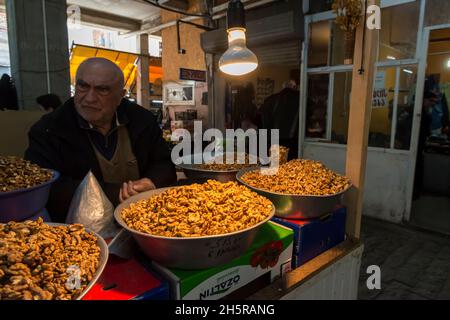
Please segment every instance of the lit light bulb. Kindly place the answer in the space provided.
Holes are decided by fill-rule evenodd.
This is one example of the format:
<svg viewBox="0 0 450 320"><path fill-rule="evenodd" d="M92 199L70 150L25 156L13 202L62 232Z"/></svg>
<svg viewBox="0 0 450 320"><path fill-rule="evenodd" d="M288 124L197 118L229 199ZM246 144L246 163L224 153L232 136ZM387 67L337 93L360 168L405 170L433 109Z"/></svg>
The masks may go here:
<svg viewBox="0 0 450 320"><path fill-rule="evenodd" d="M227 51L223 54L219 61L219 67L221 71L227 74L237 76L246 74L256 69L258 65L258 61L256 55L250 50L246 47L246 43L245 28L233 28L228 30L228 39L229 47Z"/></svg>
<svg viewBox="0 0 450 320"><path fill-rule="evenodd" d="M447 62L447 67L450 68L450 58Z"/></svg>
<svg viewBox="0 0 450 320"><path fill-rule="evenodd" d="M230 75L237 76L243 75L251 72L257 68L258 62L256 55L246 47L245 20L245 15L244 8L240 0L231 0L228 7L227 18L228 48L219 60L219 69L223 72Z"/></svg>

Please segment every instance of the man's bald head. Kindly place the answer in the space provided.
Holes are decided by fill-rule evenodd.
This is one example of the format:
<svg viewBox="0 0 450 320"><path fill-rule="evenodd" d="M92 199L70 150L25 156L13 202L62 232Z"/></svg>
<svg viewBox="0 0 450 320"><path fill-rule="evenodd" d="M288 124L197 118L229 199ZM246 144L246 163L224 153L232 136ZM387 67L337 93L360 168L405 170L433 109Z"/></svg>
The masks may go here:
<svg viewBox="0 0 450 320"><path fill-rule="evenodd" d="M118 85L122 88L124 87L124 76L122 71L115 63L110 60L104 58L95 57L89 58L83 61L78 67L76 75L76 79L78 79L80 74L84 72L94 72L100 70L104 72L109 72L111 75L111 79L115 79Z"/></svg>
<svg viewBox="0 0 450 320"><path fill-rule="evenodd" d="M89 58L79 65L76 75L76 87L74 99L75 108L80 116L93 125L99 127L108 127L114 118L115 112L125 94L124 85L124 76L120 68L113 62L103 58Z"/></svg>

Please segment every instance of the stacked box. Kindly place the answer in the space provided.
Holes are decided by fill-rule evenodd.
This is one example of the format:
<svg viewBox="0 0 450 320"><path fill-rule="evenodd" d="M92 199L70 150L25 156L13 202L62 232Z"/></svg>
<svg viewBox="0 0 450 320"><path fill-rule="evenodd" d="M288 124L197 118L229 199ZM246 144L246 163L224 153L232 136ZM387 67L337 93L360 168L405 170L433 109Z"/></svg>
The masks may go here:
<svg viewBox="0 0 450 320"><path fill-rule="evenodd" d="M285 219L274 217L272 220L280 224L290 228L294 231L294 245L292 261L292 268L294 269L300 266L329 249L344 241L345 237L346 215L346 207L341 207L335 211L320 218L303 220L291 219Z"/></svg>
<svg viewBox="0 0 450 320"><path fill-rule="evenodd" d="M177 300L213 300L222 298L242 287L265 274L269 273L272 281L279 275L290 270L291 261L293 246L293 231L276 223L268 222L261 226L251 247L243 255L224 265L202 270L184 270L164 267L155 262L152 263L153 267L170 283L171 297Z"/></svg>

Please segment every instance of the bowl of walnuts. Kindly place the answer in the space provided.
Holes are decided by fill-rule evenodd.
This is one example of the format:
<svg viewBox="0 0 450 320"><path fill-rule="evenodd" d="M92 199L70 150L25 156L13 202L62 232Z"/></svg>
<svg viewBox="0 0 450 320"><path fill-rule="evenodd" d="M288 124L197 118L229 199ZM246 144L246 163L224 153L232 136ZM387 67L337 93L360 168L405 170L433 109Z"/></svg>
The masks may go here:
<svg viewBox="0 0 450 320"><path fill-rule="evenodd" d="M226 263L243 254L251 245L260 227L273 217L275 208L269 200L257 194L246 187L233 182L224 183L214 180L209 180L202 184L193 184L179 187L158 189L146 192L133 196L118 206L115 211L115 219L120 225L131 233L143 252L150 258L163 266L185 269L202 269L212 267Z"/></svg>
<svg viewBox="0 0 450 320"><path fill-rule="evenodd" d="M37 221L28 220L21 222L12 221L5 224L0 224L0 300L79 300L86 294L99 278L107 262L108 256L108 248L106 242L97 234L79 224L44 223L40 217Z"/></svg>
<svg viewBox="0 0 450 320"><path fill-rule="evenodd" d="M238 182L272 201L276 208L275 216L291 219L308 219L321 217L332 212L343 205L343 195L351 189L351 181L346 177L336 173L324 166L321 162L305 159L294 159L276 168L245 168L238 172L237 177Z"/></svg>
<svg viewBox="0 0 450 320"><path fill-rule="evenodd" d="M20 158L11 156L0 156L0 223L5 223L11 221L21 221L33 216L40 212L45 208L49 195L51 185L59 178L59 173L53 170L41 168L37 165Z"/></svg>

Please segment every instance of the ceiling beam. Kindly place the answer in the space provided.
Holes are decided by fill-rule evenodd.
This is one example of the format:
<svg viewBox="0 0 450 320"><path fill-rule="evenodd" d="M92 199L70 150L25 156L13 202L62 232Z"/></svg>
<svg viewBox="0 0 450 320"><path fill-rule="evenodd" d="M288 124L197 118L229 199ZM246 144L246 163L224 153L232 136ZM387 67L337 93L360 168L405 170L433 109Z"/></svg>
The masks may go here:
<svg viewBox="0 0 450 320"><path fill-rule="evenodd" d="M82 24L90 26L106 28L112 29L120 31L135 31L140 30L141 24L139 20L124 17L111 14L90 9L81 7L81 20Z"/></svg>
<svg viewBox="0 0 450 320"><path fill-rule="evenodd" d="M158 1L158 3L164 6L165 6L181 10L186 11L189 9L189 2L186 0L162 0Z"/></svg>

